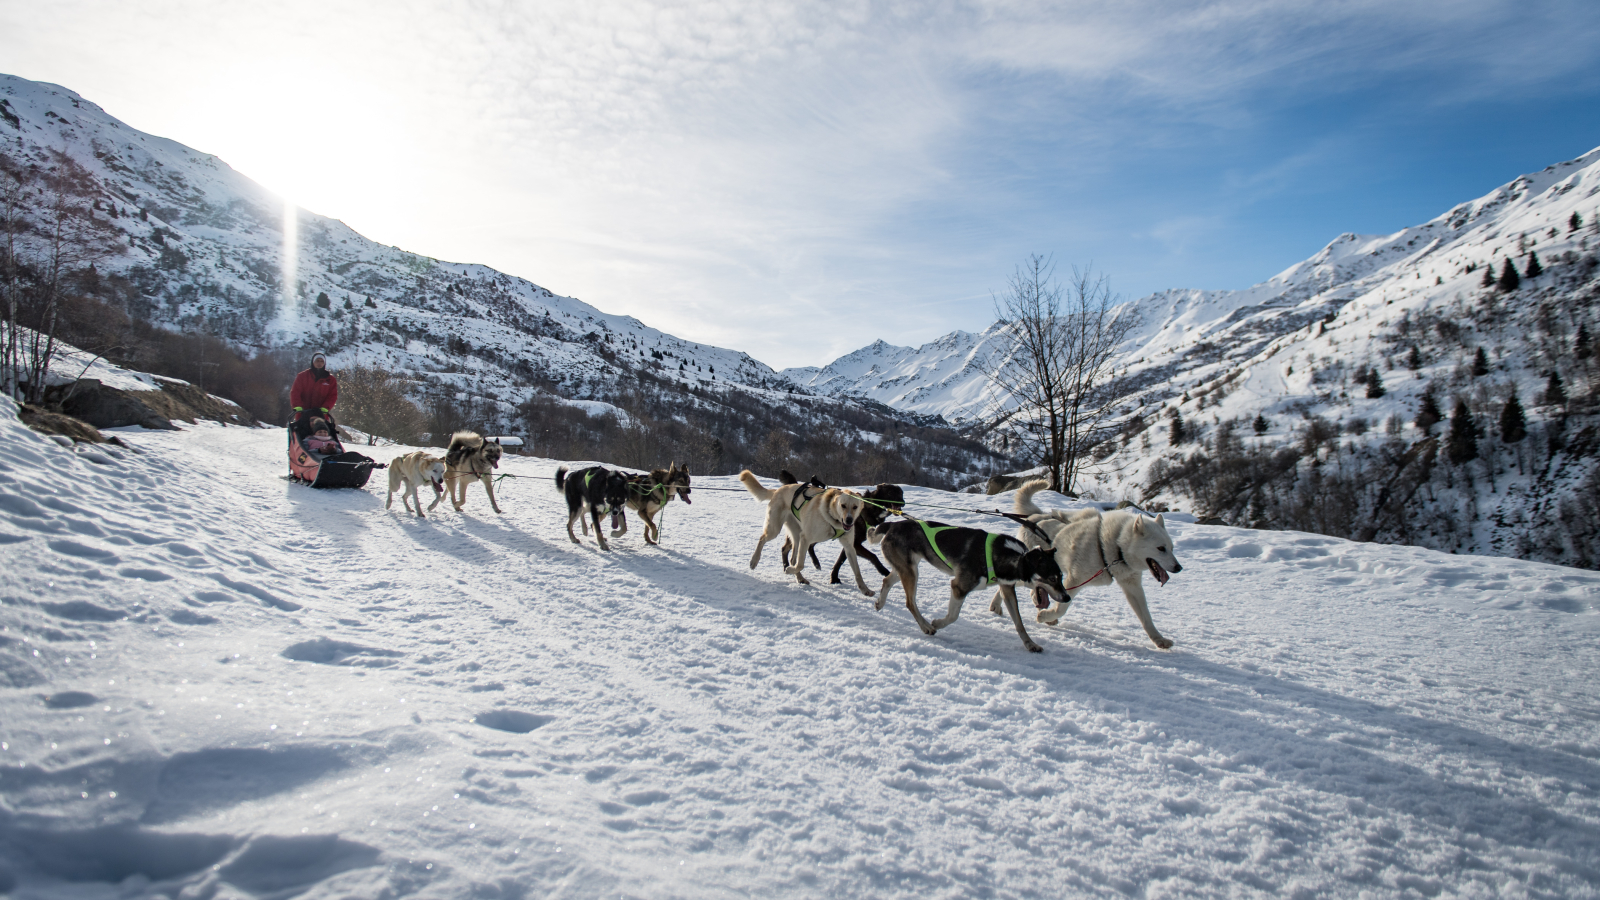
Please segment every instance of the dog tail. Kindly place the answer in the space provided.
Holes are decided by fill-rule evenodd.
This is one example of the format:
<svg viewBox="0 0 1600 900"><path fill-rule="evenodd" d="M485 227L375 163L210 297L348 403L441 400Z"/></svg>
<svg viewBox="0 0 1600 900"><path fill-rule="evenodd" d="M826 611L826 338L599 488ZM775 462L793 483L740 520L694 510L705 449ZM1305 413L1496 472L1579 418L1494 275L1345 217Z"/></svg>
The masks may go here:
<svg viewBox="0 0 1600 900"><path fill-rule="evenodd" d="M763 502L770 501L776 492L762 486L756 477L750 470L746 469L739 474L740 480L749 492L757 499Z"/></svg>
<svg viewBox="0 0 1600 900"><path fill-rule="evenodd" d="M867 542L872 546L879 546L885 538L894 523L886 521L869 530L867 537Z"/></svg>
<svg viewBox="0 0 1600 900"><path fill-rule="evenodd" d="M558 491L564 490L569 467L565 465L558 468L555 477L555 485Z"/></svg>
<svg viewBox="0 0 1600 900"><path fill-rule="evenodd" d="M1039 492L1048 488L1049 482L1043 479L1037 479L1026 482L1018 488L1014 497L1014 511L1019 514L1032 515L1044 512L1034 501L1033 497Z"/></svg>

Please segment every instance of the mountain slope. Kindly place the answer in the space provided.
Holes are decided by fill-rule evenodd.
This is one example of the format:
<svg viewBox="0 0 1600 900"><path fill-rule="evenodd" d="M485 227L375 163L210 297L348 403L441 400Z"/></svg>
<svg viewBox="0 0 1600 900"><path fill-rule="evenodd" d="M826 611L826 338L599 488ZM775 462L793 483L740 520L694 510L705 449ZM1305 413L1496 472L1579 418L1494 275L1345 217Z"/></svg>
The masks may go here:
<svg viewBox="0 0 1600 900"><path fill-rule="evenodd" d="M1595 420L1600 300L1600 150L1520 178L1418 226L1381 236L1342 235L1313 257L1246 291L1167 290L1124 305L1122 314L1138 320L1119 356L1119 412L1093 453L1099 463L1090 479L1076 486L1094 496L1174 504L1233 521L1321 530L1352 537L1413 542L1455 551L1504 553L1592 566L1600 562L1600 481L1593 475L1600 437ZM998 341L993 330L977 338L960 331L918 350L875 344L822 369L785 374L819 390L870 397L963 421L995 405L976 360ZM1426 392L1449 418L1459 398L1471 413L1478 457L1441 462L1448 423L1421 429L1414 423ZM1507 441L1498 425L1513 394L1526 412L1529 438ZM1497 281L1509 263L1521 276L1515 289L1483 285L1486 272ZM1169 418L1182 414L1190 440L1173 445ZM1563 381L1568 399L1545 402L1552 372ZM1224 477L1227 464L1270 475Z"/></svg>
<svg viewBox="0 0 1600 900"><path fill-rule="evenodd" d="M864 400L839 400L795 386L744 353L689 341L481 265L446 262L374 243L337 221L286 205L215 157L131 128L70 90L0 75L0 152L19 167L51 175L73 160L86 171L98 220L115 238L114 251L85 279L85 292L138 320L185 333L215 335L237 348L282 354L299 367L313 350L325 350L335 370L360 364L410 375L413 395L433 411L438 433L465 426L550 440L545 452L584 454L617 435L609 422L656 422L692 455L699 469L731 469L793 448L796 463L832 455L834 443L882 460L860 476L952 483L979 469L987 451L942 428L941 422ZM798 409L814 433L830 436L828 447L810 447L794 413ZM560 413L577 407L593 413L588 424L567 422Z"/></svg>

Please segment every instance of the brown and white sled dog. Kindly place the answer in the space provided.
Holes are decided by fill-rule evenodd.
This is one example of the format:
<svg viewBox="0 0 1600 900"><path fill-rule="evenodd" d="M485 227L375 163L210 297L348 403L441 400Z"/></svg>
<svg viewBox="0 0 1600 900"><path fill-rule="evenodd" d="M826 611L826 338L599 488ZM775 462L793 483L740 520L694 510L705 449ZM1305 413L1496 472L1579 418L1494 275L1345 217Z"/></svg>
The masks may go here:
<svg viewBox="0 0 1600 900"><path fill-rule="evenodd" d="M442 501L444 494L443 484L446 473L446 466L443 458L431 456L425 451L420 450L394 458L389 466L389 492L385 509L392 507L393 493L404 488L401 501L408 512L413 512L411 501L415 501L414 515L425 517L418 494L419 488L424 484L431 486L435 496L427 511L432 511Z"/></svg>
<svg viewBox="0 0 1600 900"><path fill-rule="evenodd" d="M473 482L481 482L486 490L491 506L497 514L501 513L494 494L492 472L498 465L502 455L502 446L496 441L492 443L473 431L458 431L451 438L445 459L446 465L446 484L453 507L459 512L466 501L467 489Z"/></svg>
<svg viewBox="0 0 1600 900"><path fill-rule="evenodd" d="M1017 608L1016 587L1043 591L1056 598L1065 597L1061 571L1050 548L1029 548L1017 538L953 525L910 519L880 524L868 534L867 541L880 547L891 568L878 594L874 609L882 610L891 587L898 581L903 584L906 604L924 634L931 635L957 621L967 594L986 584L999 586L999 594L1027 651L1040 653L1042 648L1029 637ZM925 561L938 570L952 576L950 599L946 615L929 623L915 604L919 563Z"/></svg>
<svg viewBox="0 0 1600 900"><path fill-rule="evenodd" d="M794 575L801 584L809 584L802 573L810 544L841 538L858 587L865 596L873 596L862 577L853 544L854 523L860 516L865 505L859 495L844 489L832 488L821 490L807 484L784 485L775 490L764 487L749 469L740 472L740 480L755 498L769 504L766 523L750 563L751 570L757 567L765 544L786 531L794 545L792 563L784 572Z"/></svg>
<svg viewBox="0 0 1600 900"><path fill-rule="evenodd" d="M1068 592L1075 593L1082 587L1118 584L1151 641L1160 648L1170 648L1174 643L1159 632L1153 622L1141 581L1146 570L1163 586L1171 574L1183 571L1175 557L1175 544L1166 529L1162 515L1152 520L1130 509L1105 512L1092 508L1073 511L1044 512L1033 500L1034 495L1048 487L1048 481L1035 480L1022 485L1015 494L1014 511L1024 515L1052 537L1050 542ZM1037 621L1051 625L1059 621L1072 599L1068 595L1038 612ZM1018 534L1031 547L1043 546L1044 542L1024 526ZM1000 614L1001 599L998 595L991 604L991 611Z"/></svg>
<svg viewBox="0 0 1600 900"><path fill-rule="evenodd" d="M690 493L690 477L687 465L680 467L675 461L666 469L654 469L646 475L630 475L626 507L635 511L644 522L646 544L657 544L659 540L659 527L653 518L675 497L680 497L685 504L691 504ZM621 529L610 532L613 538L627 534L626 517L621 520Z"/></svg>

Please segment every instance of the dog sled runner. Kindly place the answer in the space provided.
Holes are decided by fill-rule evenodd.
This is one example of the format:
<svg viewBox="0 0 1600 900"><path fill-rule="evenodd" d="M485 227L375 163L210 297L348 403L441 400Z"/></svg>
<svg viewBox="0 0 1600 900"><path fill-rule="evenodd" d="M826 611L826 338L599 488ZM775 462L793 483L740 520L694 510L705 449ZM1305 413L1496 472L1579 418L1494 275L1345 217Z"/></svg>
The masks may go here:
<svg viewBox="0 0 1600 900"><path fill-rule="evenodd" d="M292 422L287 430L290 480L316 488L361 488L365 486L373 470L387 467L355 451L344 451L334 454L320 454L305 447Z"/></svg>

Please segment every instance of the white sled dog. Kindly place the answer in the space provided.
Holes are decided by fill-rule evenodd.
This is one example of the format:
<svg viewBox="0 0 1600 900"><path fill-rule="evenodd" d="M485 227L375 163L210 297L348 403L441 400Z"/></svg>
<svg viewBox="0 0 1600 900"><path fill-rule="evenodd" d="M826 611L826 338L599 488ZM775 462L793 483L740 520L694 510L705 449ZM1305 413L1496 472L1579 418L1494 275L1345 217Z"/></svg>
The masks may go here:
<svg viewBox="0 0 1600 900"><path fill-rule="evenodd" d="M457 431L451 438L445 459L447 488L453 507L459 512L466 502L467 489L472 483L481 481L488 495L491 506L497 514L501 513L494 494L492 471L497 468L502 456L502 448L498 441L487 441L477 433L470 431Z"/></svg>
<svg viewBox="0 0 1600 900"><path fill-rule="evenodd" d="M859 494L839 488L820 489L808 484L785 484L775 490L764 487L750 470L746 469L739 476L746 489L757 499L769 504L765 527L750 562L751 570L757 567L765 544L786 530L794 546L793 564L785 569L786 573L795 575L800 584L809 584L802 572L810 545L840 538L859 589L868 597L874 596L862 577L854 545L854 523L862 514L865 504Z"/></svg>
<svg viewBox="0 0 1600 900"><path fill-rule="evenodd" d="M419 488L424 484L431 485L435 495L427 511L432 511L444 498L445 459L428 455L426 451L419 450L394 458L389 467L389 491L386 508L391 508L395 491L403 489L402 502L407 511L425 518L418 494ZM415 500L415 510L411 507Z"/></svg>
<svg viewBox="0 0 1600 900"><path fill-rule="evenodd" d="M1153 622L1142 585L1142 576L1147 569L1161 585L1183 568L1175 558L1175 547L1160 514L1153 521L1134 511L1122 510L1103 513L1097 509L1045 512L1033 500L1033 496L1049 486L1046 480L1033 480L1018 488L1013 508L1051 536L1051 544L1069 595L1038 612L1037 621L1050 625L1059 621L1078 589L1117 583L1153 644L1161 648L1170 648L1174 643L1159 632ZM1042 539L1023 526L1018 534L1030 548L1044 546ZM991 612L1002 614L1002 599L997 595L991 604Z"/></svg>

